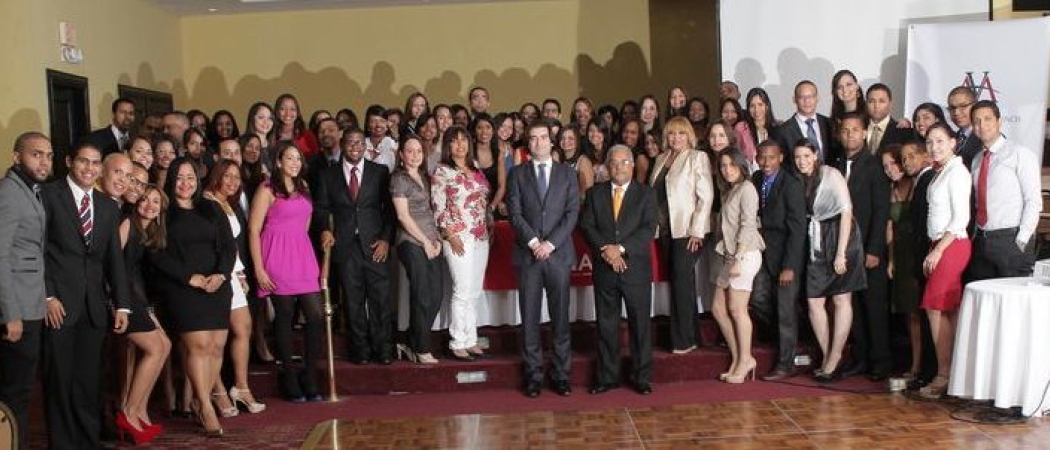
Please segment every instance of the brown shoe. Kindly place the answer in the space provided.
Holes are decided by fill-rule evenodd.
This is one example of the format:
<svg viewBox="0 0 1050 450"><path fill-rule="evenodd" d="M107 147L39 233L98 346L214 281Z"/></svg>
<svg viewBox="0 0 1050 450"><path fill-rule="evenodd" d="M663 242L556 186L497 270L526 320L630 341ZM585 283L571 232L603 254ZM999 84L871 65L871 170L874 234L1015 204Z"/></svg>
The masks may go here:
<svg viewBox="0 0 1050 450"><path fill-rule="evenodd" d="M793 370L788 370L777 368L760 378L764 381L779 381L791 378L797 375L797 371Z"/></svg>

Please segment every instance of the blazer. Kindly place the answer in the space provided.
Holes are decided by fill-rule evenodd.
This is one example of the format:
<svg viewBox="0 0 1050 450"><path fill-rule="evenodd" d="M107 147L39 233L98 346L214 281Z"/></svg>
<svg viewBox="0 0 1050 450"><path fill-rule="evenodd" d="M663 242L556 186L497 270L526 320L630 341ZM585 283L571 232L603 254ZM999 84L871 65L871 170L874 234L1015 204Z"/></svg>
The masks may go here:
<svg viewBox="0 0 1050 450"><path fill-rule="evenodd" d="M970 169L975 158L983 149L983 145L980 140L975 134L972 126L965 140L957 150L956 154L962 157L966 168Z"/></svg>
<svg viewBox="0 0 1050 450"><path fill-rule="evenodd" d="M364 167L359 184L357 200L351 199L341 163L324 169L319 178L316 191L313 195L314 207L313 223L322 231L332 231L337 239L333 248L333 256L342 259L350 249L350 241L355 235L359 236L367 253L371 245L381 240L393 245L394 226L396 222L389 190L389 172L386 166L362 159ZM332 214L334 230L329 224L328 215Z"/></svg>
<svg viewBox="0 0 1050 450"><path fill-rule="evenodd" d="M87 246L81 236L77 207L66 178L62 178L44 185L41 193L47 217L47 237L45 257L45 280L47 296L56 298L61 301L66 313L66 323L74 323L85 313L93 326L102 327L107 325L110 314L104 289L106 285L117 309L130 309L130 285L127 278L118 233L120 213L116 202L98 190L91 189L93 212L93 227L91 244Z"/></svg>
<svg viewBox="0 0 1050 450"><path fill-rule="evenodd" d="M0 324L18 320L39 320L44 317L46 293L44 275L45 211L38 196L12 168L0 182Z"/></svg>
<svg viewBox="0 0 1050 450"><path fill-rule="evenodd" d="M580 227L593 255L593 272L596 284L609 280L618 280L624 283L648 283L652 281L651 256L651 244L656 232L658 217L655 193L649 186L632 181L623 195L619 216L614 218L612 203L612 182L595 183L587 192L580 216ZM623 273L616 273L608 263L598 255L604 245L620 245L625 249L624 258L628 263L627 268Z"/></svg>
<svg viewBox="0 0 1050 450"><path fill-rule="evenodd" d="M797 173L797 169L794 164L793 152L796 143L805 137L797 122L796 113L772 130L772 135L782 148L785 156L785 166L791 171ZM824 162L828 164L839 159L837 148L838 144L832 137L832 124L829 118L818 113L816 119L818 125L824 158Z"/></svg>
<svg viewBox="0 0 1050 450"><path fill-rule="evenodd" d="M534 260L532 251L527 244L534 238L540 241L548 241L556 247L550 259L553 263L568 266L574 263L576 258L572 238L572 233L576 226L579 212L579 194L577 176L574 170L566 164L557 163L552 160L546 196L541 198L535 173L531 162L521 164L515 167L508 176L507 205L511 224L516 233L516 244L513 255L514 264L518 266L531 264Z"/></svg>
<svg viewBox="0 0 1050 450"><path fill-rule="evenodd" d="M865 149L858 152L853 158L847 183L852 203L852 209L866 254L877 256L884 259L886 252L886 230L889 213L890 194L891 184L882 167L879 159ZM842 174L846 176L846 159L842 159L837 166Z"/></svg>
<svg viewBox="0 0 1050 450"><path fill-rule="evenodd" d="M82 142L86 143L90 143L96 146L101 152L103 157L109 154L119 152L121 151L117 140L113 133L110 124L105 127L95 130L83 138ZM131 137L130 131L128 136Z"/></svg>
<svg viewBox="0 0 1050 450"><path fill-rule="evenodd" d="M771 187L763 206L761 200L761 193L764 176L763 171L757 171L751 176L760 200L759 217L761 226L760 230L766 247L763 257L763 262L770 273L777 274L784 269L791 269L797 274L801 274L805 261L805 246L807 237L806 202L802 183L795 174L781 168Z"/></svg>
<svg viewBox="0 0 1050 450"><path fill-rule="evenodd" d="M722 207L719 217L719 231L721 238L716 247L716 252L734 260L740 253L756 250L763 250L765 246L762 237L759 232L758 212L760 203L758 192L751 183L742 182L730 188L728 192L724 193Z"/></svg>
<svg viewBox="0 0 1050 450"><path fill-rule="evenodd" d="M931 245L928 235L928 227L929 205L927 198L929 187L935 175L933 168L926 168L915 179L909 211L911 218L913 240L915 247L915 254L913 272L920 279L925 279L925 274L923 270L923 262Z"/></svg>
<svg viewBox="0 0 1050 450"><path fill-rule="evenodd" d="M908 141L915 133L909 128L899 128L897 120L891 117L888 122L886 128L883 132L882 138L877 149L874 149L873 153L877 156L881 151L890 145L895 144L902 144Z"/></svg>
<svg viewBox="0 0 1050 450"><path fill-rule="evenodd" d="M710 232L711 222L711 211L714 200L714 189L710 162L707 154L697 150L686 150L665 168L670 152L665 152L658 156L650 172L649 184L653 185L662 170L666 170L666 188L669 213L669 224L671 237L675 239L690 237L702 238Z"/></svg>

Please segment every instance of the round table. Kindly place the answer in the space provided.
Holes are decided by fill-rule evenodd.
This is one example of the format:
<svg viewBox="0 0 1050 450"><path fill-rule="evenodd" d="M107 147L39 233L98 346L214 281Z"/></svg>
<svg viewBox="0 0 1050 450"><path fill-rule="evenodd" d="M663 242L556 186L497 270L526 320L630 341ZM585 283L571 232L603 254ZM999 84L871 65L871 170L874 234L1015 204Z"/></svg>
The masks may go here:
<svg viewBox="0 0 1050 450"><path fill-rule="evenodd" d="M948 395L979 400L994 399L995 407L1006 408L1021 406L1024 416L1041 416L1050 406L1046 397L1050 379L1050 302L1050 287L1040 284L1033 278L1003 278L978 281L967 284L959 313Z"/></svg>

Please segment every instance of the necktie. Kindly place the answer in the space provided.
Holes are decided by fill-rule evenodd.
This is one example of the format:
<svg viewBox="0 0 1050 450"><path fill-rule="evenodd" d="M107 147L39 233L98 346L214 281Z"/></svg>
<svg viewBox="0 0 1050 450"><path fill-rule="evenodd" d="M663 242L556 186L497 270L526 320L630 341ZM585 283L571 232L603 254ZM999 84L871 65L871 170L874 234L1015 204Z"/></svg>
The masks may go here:
<svg viewBox="0 0 1050 450"><path fill-rule="evenodd" d="M818 160L824 161L821 147L820 142L814 127L814 119L806 119L807 131L807 139L817 148L817 152Z"/></svg>
<svg viewBox="0 0 1050 450"><path fill-rule="evenodd" d="M353 167L352 166L350 180L348 184L349 192L352 200L356 202L359 190L359 180L357 172L357 166Z"/></svg>
<svg viewBox="0 0 1050 450"><path fill-rule="evenodd" d="M763 208L766 205L771 187L775 179L773 176L766 176L763 182L762 187L762 204Z"/></svg>
<svg viewBox="0 0 1050 450"><path fill-rule="evenodd" d="M90 191L82 197L78 213L80 224L80 230L85 243L90 243L91 233L93 225L92 214L90 206Z"/></svg>
<svg viewBox="0 0 1050 450"><path fill-rule="evenodd" d="M624 188L621 186L615 186L614 189L612 203L614 218L614 220L618 220L619 215L622 203L623 196L623 192Z"/></svg>
<svg viewBox="0 0 1050 450"><path fill-rule="evenodd" d="M538 165L539 170L538 177L538 184L540 191L541 197L544 198L548 188L548 184L546 172L547 163L542 163Z"/></svg>
<svg viewBox="0 0 1050 450"><path fill-rule="evenodd" d="M875 125L873 130L869 138L868 146L870 151L875 152L877 151L881 142L882 134L882 130L879 125Z"/></svg>
<svg viewBox="0 0 1050 450"><path fill-rule="evenodd" d="M122 133L119 138L118 141L119 150L125 150L128 148L126 147L129 138L127 133Z"/></svg>
<svg viewBox="0 0 1050 450"><path fill-rule="evenodd" d="M965 132L964 131L960 131L957 137L957 141L955 149L955 153L958 154L962 149L965 143L967 137Z"/></svg>
<svg viewBox="0 0 1050 450"><path fill-rule="evenodd" d="M41 193L40 195L41 189L40 184L34 184L32 188L35 197L38 202L42 202L41 197Z"/></svg>
<svg viewBox="0 0 1050 450"><path fill-rule="evenodd" d="M979 170L977 182L977 202L976 221L977 225L983 229L988 220L987 205L987 194L988 174L990 167L990 161L993 154L987 147L984 152Z"/></svg>

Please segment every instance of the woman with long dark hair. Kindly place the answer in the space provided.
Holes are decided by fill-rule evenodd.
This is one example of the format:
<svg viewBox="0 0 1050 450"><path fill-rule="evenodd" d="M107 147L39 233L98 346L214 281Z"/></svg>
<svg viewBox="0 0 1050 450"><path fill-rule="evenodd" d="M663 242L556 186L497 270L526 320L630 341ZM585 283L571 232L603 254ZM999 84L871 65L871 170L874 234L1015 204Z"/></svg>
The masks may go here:
<svg viewBox="0 0 1050 450"><path fill-rule="evenodd" d="M837 72L833 75L831 86L833 94L831 114L832 124L837 127L838 123L847 112L860 112L866 119L867 115L866 102L863 88L860 86L856 77L851 71L843 69Z"/></svg>
<svg viewBox="0 0 1050 450"><path fill-rule="evenodd" d="M313 206L307 184L303 176L304 156L293 141L279 141L275 151L274 176L259 186L253 198L249 222L249 246L259 289L259 297L270 296L276 313L275 322L279 384L283 397L290 402L319 401L321 398L316 380L316 362L320 355L322 338L322 319L318 264L308 232ZM296 370L291 367L294 315L297 304L305 319L305 346L302 369Z"/></svg>
<svg viewBox="0 0 1050 450"><path fill-rule="evenodd" d="M302 115L302 110L296 97L289 93L279 95L273 104L276 111L276 120L269 139L274 142L285 140L292 140L307 159L314 155L319 147L316 137L307 127Z"/></svg>

